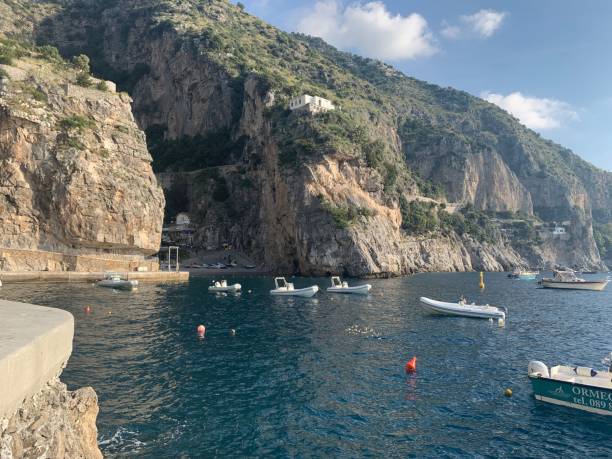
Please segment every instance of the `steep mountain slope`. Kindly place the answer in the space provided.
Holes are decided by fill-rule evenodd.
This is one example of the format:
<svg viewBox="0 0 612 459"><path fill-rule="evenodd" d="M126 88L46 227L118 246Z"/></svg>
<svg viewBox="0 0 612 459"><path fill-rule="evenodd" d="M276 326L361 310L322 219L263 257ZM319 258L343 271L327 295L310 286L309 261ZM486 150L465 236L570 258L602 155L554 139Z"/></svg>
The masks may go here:
<svg viewBox="0 0 612 459"><path fill-rule="evenodd" d="M198 225L197 240L205 247L230 242L273 267L307 273L344 272L351 274L403 273L418 270L504 269L519 264L559 263L596 266L600 261L592 230L592 207L603 222L610 217L611 174L597 170L563 148L539 137L498 107L459 91L441 88L405 76L385 64L338 51L318 39L281 32L223 0L194 1L118 1L65 3L33 29L40 42L56 44L65 56L87 52L97 73L113 80L133 96L136 120L147 133L157 172L162 172L172 210L191 210ZM331 99L340 109L316 116L302 115L286 110L289 98L306 92ZM534 231L534 224L569 220L567 239L549 237L550 230ZM505 215L527 228L504 237L495 216Z"/></svg>
<svg viewBox="0 0 612 459"><path fill-rule="evenodd" d="M137 127L131 112L129 95L116 93L104 82L88 79L92 87L86 88L78 85L80 70L62 60L55 48L33 46L4 37L1 31L10 30L9 17L4 15L0 29L0 227L0 254L3 270L41 270L126 268L158 250L163 216L164 197L151 170L151 158L146 148L144 133Z"/></svg>

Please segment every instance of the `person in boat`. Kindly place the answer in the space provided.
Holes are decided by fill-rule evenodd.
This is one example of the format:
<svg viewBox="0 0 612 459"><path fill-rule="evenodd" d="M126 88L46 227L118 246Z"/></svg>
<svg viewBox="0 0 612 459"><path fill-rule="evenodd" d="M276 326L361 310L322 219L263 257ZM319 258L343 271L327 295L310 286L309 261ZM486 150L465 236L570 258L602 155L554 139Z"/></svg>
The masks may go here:
<svg viewBox="0 0 612 459"><path fill-rule="evenodd" d="M458 304L460 305L464 305L468 302L467 301L464 295L462 294L459 299L459 300Z"/></svg>

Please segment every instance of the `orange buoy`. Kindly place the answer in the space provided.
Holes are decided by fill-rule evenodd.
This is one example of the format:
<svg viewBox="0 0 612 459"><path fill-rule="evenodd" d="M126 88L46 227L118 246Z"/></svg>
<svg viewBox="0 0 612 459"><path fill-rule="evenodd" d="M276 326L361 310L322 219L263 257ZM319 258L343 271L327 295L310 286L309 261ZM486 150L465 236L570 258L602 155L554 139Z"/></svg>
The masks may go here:
<svg viewBox="0 0 612 459"><path fill-rule="evenodd" d="M416 371L416 364L417 360L416 356L414 356L406 363L405 368L406 373L412 373Z"/></svg>
<svg viewBox="0 0 612 459"><path fill-rule="evenodd" d="M206 329L204 325L200 324L197 328L197 332L200 337L204 336L205 334Z"/></svg>

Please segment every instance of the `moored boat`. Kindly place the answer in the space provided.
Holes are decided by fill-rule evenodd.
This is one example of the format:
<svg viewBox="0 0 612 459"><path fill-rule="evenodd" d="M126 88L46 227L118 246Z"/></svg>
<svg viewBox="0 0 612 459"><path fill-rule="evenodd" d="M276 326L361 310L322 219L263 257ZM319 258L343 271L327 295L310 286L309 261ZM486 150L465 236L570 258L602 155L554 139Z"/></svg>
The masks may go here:
<svg viewBox="0 0 612 459"><path fill-rule="evenodd" d="M293 284L286 281L284 277L276 277L274 281L275 281L275 289L270 290L270 294L278 296L289 296L308 297L312 297L317 293L319 289L317 285L310 286L305 288L296 289Z"/></svg>
<svg viewBox="0 0 612 459"><path fill-rule="evenodd" d="M610 281L608 279L600 280L587 280L577 277L575 272L571 270L555 270L553 278L543 278L539 283L545 288L581 290L585 290L602 291Z"/></svg>
<svg viewBox="0 0 612 459"><path fill-rule="evenodd" d="M530 280L534 280L538 274L538 272L534 271L515 269L514 271L509 274L508 273L508 277L515 279Z"/></svg>
<svg viewBox="0 0 612 459"><path fill-rule="evenodd" d="M122 290L132 290L138 287L138 280L128 280L122 279L120 275L116 273L106 273L105 279L101 280L96 283L97 286Z"/></svg>
<svg viewBox="0 0 612 459"><path fill-rule="evenodd" d="M597 371L588 367L559 365L549 368L541 361L530 361L528 367L528 375L531 380L535 398L541 401L603 415L612 415L612 374L611 370ZM611 362L609 357L603 361Z"/></svg>
<svg viewBox="0 0 612 459"><path fill-rule="evenodd" d="M226 280L222 280L220 281L214 281L213 285L209 286L208 289L209 292L237 292L241 291L241 284L237 283L230 285L228 285Z"/></svg>
<svg viewBox="0 0 612 459"><path fill-rule="evenodd" d="M444 302L435 300L425 297L421 297L420 301L424 308L434 313L446 315L488 319L498 319L505 320L507 314L505 310L499 307L488 305L484 305L468 304L463 298L457 303Z"/></svg>
<svg viewBox="0 0 612 459"><path fill-rule="evenodd" d="M339 276L332 276L331 279L331 287L327 288L327 292L333 293L354 294L367 294L371 288L371 284L366 284L354 286L349 286L347 282L342 281Z"/></svg>

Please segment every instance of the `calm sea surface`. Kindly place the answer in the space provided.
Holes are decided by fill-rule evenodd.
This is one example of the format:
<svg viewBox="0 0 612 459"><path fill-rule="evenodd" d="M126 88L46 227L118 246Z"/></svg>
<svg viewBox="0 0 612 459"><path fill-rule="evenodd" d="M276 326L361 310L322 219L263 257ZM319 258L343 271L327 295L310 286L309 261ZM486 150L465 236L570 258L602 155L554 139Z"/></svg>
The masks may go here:
<svg viewBox="0 0 612 459"><path fill-rule="evenodd" d="M528 360L539 359L549 364L568 363L598 367L602 356L612 350L612 287L602 293L541 290L533 281L508 280L504 274L487 274L485 292L478 290L478 274L423 274L407 278L369 281L374 288L368 297L347 297L320 293L313 299L271 298L271 278L255 277L229 279L241 283L246 292L239 296L220 296L206 293L210 278L195 277L186 285L143 286L136 292L117 292L85 284L6 285L0 289L0 297L67 309L76 320L74 351L62 378L71 388L92 385L100 397L99 437L104 454L110 457L379 457L612 457L612 419L535 402L526 373ZM420 295L455 301L462 292L472 301L506 306L510 311L505 329L485 320L438 317L424 312L417 303ZM403 364L414 355L418 358L418 373L406 376ZM316 283L327 287L328 280L295 278L296 288ZM207 326L206 339L198 339L194 329L201 323ZM512 398L502 396L508 386L515 392ZM84 306L91 305L93 312L85 315Z"/></svg>

